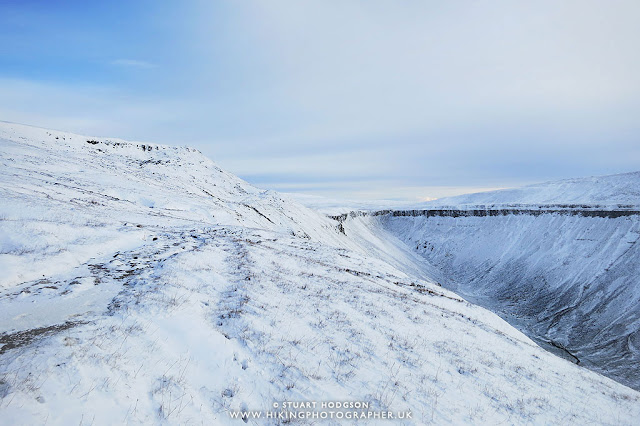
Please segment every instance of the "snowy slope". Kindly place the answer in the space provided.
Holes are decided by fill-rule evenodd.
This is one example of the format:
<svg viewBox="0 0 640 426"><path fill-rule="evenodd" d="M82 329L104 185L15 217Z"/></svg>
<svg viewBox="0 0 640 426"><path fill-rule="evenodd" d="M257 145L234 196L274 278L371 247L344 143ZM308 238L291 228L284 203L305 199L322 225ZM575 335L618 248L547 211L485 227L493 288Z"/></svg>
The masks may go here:
<svg viewBox="0 0 640 426"><path fill-rule="evenodd" d="M374 410L411 411L413 418L401 424L451 423L568 424L633 424L640 415L640 393L546 352L495 315L426 280L419 256L395 240L381 241L366 224L340 233L338 224L282 196L257 189L223 171L194 150L85 137L0 122L0 242L0 412L1 424L233 424L229 410L270 410L274 401L368 401ZM277 420L252 419L250 424L276 424Z"/></svg>
<svg viewBox="0 0 640 426"><path fill-rule="evenodd" d="M640 206L640 171L620 174L569 179L536 184L518 188L484 192L444 198L424 203L422 208L428 208L432 206L497 205L507 204L511 205L530 204L537 205L560 204L576 204L614 206L618 204Z"/></svg>
<svg viewBox="0 0 640 426"><path fill-rule="evenodd" d="M639 172L618 175L560 181L521 188L460 196L425 204L427 211L377 212L378 216L354 216L344 224L345 228L366 227L381 239L397 238L403 245L422 258L423 270L446 286L473 301L498 313L540 344L558 354L640 390L640 253Z"/></svg>
<svg viewBox="0 0 640 426"><path fill-rule="evenodd" d="M501 314L539 342L562 348L570 359L636 388L640 388L640 289L638 283L640 272L640 220L638 216L615 218L584 217L547 214L536 216L519 214L494 217L381 217L380 227L387 230L413 248L430 265L440 271L439 280L447 287L463 295L468 299Z"/></svg>
<svg viewBox="0 0 640 426"><path fill-rule="evenodd" d="M225 224L262 228L323 239L328 244L341 237L331 230L336 226L322 216L291 202L272 192L259 190L219 168L194 149L126 142L121 140L92 138L0 122L0 137L2 141L2 178L0 216L6 220L0 238L1 250L7 253L0 266L5 272L1 285L9 285L39 277L38 270L62 270L86 261L91 251L74 249L78 245L86 245L89 237L94 249L126 247L148 236L148 227Z"/></svg>

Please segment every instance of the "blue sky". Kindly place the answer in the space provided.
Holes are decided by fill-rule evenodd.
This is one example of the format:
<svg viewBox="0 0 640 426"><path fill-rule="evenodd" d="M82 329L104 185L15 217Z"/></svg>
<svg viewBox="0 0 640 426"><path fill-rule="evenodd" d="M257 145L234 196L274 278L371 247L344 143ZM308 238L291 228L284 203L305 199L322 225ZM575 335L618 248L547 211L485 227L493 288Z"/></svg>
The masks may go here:
<svg viewBox="0 0 640 426"><path fill-rule="evenodd" d="M425 199L496 187L507 187L560 178L640 170L640 2L635 0L474 1L248 1L12 1L0 1L0 119L94 135L194 146L225 168L260 187L345 198Z"/></svg>

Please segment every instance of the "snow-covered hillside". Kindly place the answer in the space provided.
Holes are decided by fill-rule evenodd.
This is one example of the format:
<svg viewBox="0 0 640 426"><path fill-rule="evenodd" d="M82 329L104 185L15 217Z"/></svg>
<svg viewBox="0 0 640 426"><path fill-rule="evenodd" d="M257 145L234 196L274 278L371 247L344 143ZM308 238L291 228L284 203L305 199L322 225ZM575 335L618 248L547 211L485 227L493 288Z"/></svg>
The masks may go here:
<svg viewBox="0 0 640 426"><path fill-rule="evenodd" d="M503 315L537 341L554 346L576 362L640 389L640 289L638 285L640 273L640 220L638 216L614 218L585 217L554 214L531 215L519 214L494 217L380 217L380 226L414 248L438 274L432 272L431 276L438 276L441 283L477 303Z"/></svg>
<svg viewBox="0 0 640 426"><path fill-rule="evenodd" d="M344 225L348 235L356 223L371 230L371 234L387 240L396 238L420 256L428 275L472 301L499 313L542 345L556 353L640 390L640 251L640 213L639 172L618 175L561 181L521 188L460 196L425 204L426 210L382 212L351 217Z"/></svg>
<svg viewBox="0 0 640 426"><path fill-rule="evenodd" d="M640 172L633 172L613 175L569 179L549 182L511 189L483 192L444 198L424 203L421 207L426 208L433 206L494 205L508 204L513 205L523 204L536 205L563 204L578 204L608 206L627 205L640 206Z"/></svg>
<svg viewBox="0 0 640 426"><path fill-rule="evenodd" d="M87 137L0 122L0 270L0 424L232 424L232 410L272 411L275 401L366 401L372 410L411 411L413 417L399 423L634 424L640 416L640 393L545 351L495 315L432 283L421 263L423 259L394 239L382 240L366 224L353 224L344 234L339 224L278 194L262 191L223 171L195 150ZM248 419L251 424L282 424L282 420ZM345 424L335 418L326 424Z"/></svg>
<svg viewBox="0 0 640 426"><path fill-rule="evenodd" d="M3 257L0 267L5 271L2 286L10 285L40 277L39 270L52 272L81 264L99 251L130 247L131 242L149 237L148 227L233 225L275 230L333 243L339 234L331 231L336 226L321 215L300 206L271 191L261 191L221 169L194 149L127 142L122 140L92 138L0 122L3 161L0 214L5 220L0 240L2 251L11 255ZM85 249L87 244L92 244L92 250Z"/></svg>

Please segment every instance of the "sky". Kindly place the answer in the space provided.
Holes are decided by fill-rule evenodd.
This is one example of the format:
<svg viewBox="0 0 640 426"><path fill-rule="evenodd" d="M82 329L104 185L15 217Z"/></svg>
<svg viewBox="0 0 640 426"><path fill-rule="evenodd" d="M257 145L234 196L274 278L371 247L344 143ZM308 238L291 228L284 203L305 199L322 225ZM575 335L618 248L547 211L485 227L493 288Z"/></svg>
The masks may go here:
<svg viewBox="0 0 640 426"><path fill-rule="evenodd" d="M261 188L347 199L386 199L414 201L551 180L640 170L640 3L636 0L494 0L490 1L272 0L267 1L139 0L92 2L73 0L0 0L0 119L83 134L196 147L222 167Z"/></svg>

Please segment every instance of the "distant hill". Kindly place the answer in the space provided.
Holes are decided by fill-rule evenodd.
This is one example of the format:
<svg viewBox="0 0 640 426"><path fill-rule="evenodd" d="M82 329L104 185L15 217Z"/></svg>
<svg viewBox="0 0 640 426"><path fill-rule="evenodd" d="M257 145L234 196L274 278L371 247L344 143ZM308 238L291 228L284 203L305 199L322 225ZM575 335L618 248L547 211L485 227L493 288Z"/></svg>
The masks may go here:
<svg viewBox="0 0 640 426"><path fill-rule="evenodd" d="M423 203L422 206L463 205L539 204L581 204L610 206L620 204L640 206L640 171L628 173L580 178L574 178L537 184L516 188L468 194L453 197L449 197Z"/></svg>

